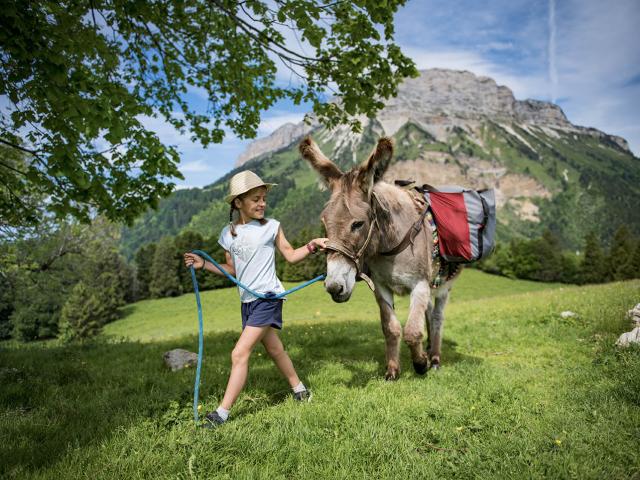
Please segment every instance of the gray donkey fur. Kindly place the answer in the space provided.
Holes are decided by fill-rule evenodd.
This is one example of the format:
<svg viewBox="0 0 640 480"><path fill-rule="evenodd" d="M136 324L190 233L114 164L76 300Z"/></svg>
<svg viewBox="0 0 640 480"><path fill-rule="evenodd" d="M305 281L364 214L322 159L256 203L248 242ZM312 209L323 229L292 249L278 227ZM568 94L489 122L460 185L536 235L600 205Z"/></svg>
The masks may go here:
<svg viewBox="0 0 640 480"><path fill-rule="evenodd" d="M444 311L455 276L434 290L430 287L434 273L432 262L432 238L430 225L425 221L421 232L416 236L412 245L394 256L380 255L396 246L415 222L419 220L423 205L417 205L415 196L405 189L382 181L382 177L390 163L393 152L393 141L389 138L381 138L373 152L365 162L345 173L324 155L312 139L308 136L300 144L299 148L302 155L319 174L331 191L331 195L321 214L328 238L337 242L346 249L356 253L365 243L370 230L370 240L363 254L363 260L368 265L375 288L374 294L379 307L381 323L386 345L386 380L396 380L400 373L400 341L401 335L410 349L415 371L423 375L429 367L438 368L440 364ZM357 263L338 251L330 251L327 255L327 275L324 286L335 302L344 302L350 299L360 267ZM404 332L394 310L394 294L410 295L410 309ZM423 340L425 332L425 317L428 328L428 352L423 351Z"/></svg>

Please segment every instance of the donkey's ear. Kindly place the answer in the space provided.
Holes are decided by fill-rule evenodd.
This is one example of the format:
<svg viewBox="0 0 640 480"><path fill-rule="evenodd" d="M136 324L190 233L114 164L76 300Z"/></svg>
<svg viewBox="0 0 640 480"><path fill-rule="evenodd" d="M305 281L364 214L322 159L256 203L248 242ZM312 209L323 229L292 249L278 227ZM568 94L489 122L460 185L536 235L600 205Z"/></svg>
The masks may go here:
<svg viewBox="0 0 640 480"><path fill-rule="evenodd" d="M375 148L367 160L360 167L359 179L361 188L365 193L369 193L374 184L382 178L387 169L390 164L393 154L394 143L392 138L386 137L381 137Z"/></svg>
<svg viewBox="0 0 640 480"><path fill-rule="evenodd" d="M330 160L326 158L316 143L312 140L310 136L308 136L303 139L299 145L299 150L301 154L321 176L327 186L331 187L332 183L343 176L343 172Z"/></svg>

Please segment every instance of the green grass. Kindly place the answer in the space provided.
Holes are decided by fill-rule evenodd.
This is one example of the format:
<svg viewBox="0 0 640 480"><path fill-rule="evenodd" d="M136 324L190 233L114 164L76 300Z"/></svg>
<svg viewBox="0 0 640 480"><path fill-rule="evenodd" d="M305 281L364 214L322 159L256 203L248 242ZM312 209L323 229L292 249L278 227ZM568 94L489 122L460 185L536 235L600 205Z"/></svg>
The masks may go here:
<svg viewBox="0 0 640 480"><path fill-rule="evenodd" d="M468 270L457 285L447 313L442 372L421 377L412 373L407 348L402 346L403 375L398 382L383 382L384 364L383 340L372 296L361 284L351 302L333 305L318 286L291 297L286 307L283 340L301 376L314 388L314 402L300 406L288 398L286 385L260 347L252 359L249 382L233 411L232 421L215 431L194 430L191 420L192 370L170 373L162 366L161 353L173 347L196 348L194 296L140 303L128 308L129 316L109 326L108 333L145 341L98 342L85 346L14 348L0 350L0 476L11 478L455 478L627 478L640 475L640 402L640 348L618 351L613 345L618 334L630 326L623 315L640 298L640 281L585 287L554 286L503 279ZM238 335L236 291L205 292L205 313L208 317L202 388L203 409L213 409L224 391L229 367L229 354ZM577 318L562 320L558 314L565 309L579 313ZM404 322L406 300L397 303Z"/></svg>
<svg viewBox="0 0 640 480"><path fill-rule="evenodd" d="M197 316L195 295L189 294L178 297L143 301L124 307L125 318L106 326L104 331L106 335L144 342L173 339L197 333ZM372 293L364 283L358 283L353 296L347 304L336 304L331 301L320 282L293 294L284 304L284 318L287 325L350 320L370 320L378 317L378 309ZM509 279L491 275L472 269L466 269L451 293L451 303L474 299L557 288L562 285ZM241 323L238 293L236 287L202 292L201 298L204 315L204 333L232 330L237 331ZM408 297L398 297L395 302L401 318L408 314ZM285 289L296 285L286 283Z"/></svg>

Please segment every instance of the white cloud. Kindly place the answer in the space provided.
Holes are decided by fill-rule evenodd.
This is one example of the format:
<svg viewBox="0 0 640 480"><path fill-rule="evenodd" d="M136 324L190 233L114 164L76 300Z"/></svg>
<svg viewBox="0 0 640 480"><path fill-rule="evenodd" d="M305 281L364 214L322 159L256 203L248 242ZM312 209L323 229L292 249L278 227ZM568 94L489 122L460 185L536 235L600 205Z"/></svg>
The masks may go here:
<svg viewBox="0 0 640 480"><path fill-rule="evenodd" d="M486 44L480 46L481 50L489 52L490 51L495 51L499 52L504 51L512 51L516 48L512 42L495 42L493 41Z"/></svg>
<svg viewBox="0 0 640 480"><path fill-rule="evenodd" d="M557 42L558 96L563 99L563 108L574 123L595 127L608 133L621 135L627 139L636 155L640 154L640 131L636 128L627 126L640 124L640 84L628 85L629 80L640 75L640 44L637 33L637 26L640 21L640 4L634 0L620 0L614 3L591 1L587 2L572 0L557 12L558 32Z"/></svg>
<svg viewBox="0 0 640 480"><path fill-rule="evenodd" d="M304 119L305 113L301 112L284 112L282 111L262 119L258 129L258 137L266 136L270 134L278 128L287 123L297 124Z"/></svg>
<svg viewBox="0 0 640 480"><path fill-rule="evenodd" d="M183 174L188 173L197 173L206 172L211 170L211 165L203 160L197 160L191 161L185 163L181 163L180 170Z"/></svg>
<svg viewBox="0 0 640 480"><path fill-rule="evenodd" d="M640 46L637 29L640 19L640 3L636 0L619 0L613 3L594 0L578 0L535 2L497 0L490 4L462 1L445 4L421 0L409 1L396 17L397 38L406 53L414 59L420 68L438 67L468 70L476 74L489 76L512 90L518 99L533 98L544 100L556 99L572 123L597 128L607 133L620 135L627 139L637 156L640 152L640 132L636 126L640 124Z"/></svg>

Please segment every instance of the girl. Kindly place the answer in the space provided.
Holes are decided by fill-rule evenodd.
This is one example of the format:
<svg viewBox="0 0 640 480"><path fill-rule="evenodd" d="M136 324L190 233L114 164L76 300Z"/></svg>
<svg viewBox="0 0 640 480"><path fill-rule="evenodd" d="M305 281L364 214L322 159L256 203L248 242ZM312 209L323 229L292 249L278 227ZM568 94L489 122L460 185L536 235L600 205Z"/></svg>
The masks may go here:
<svg viewBox="0 0 640 480"><path fill-rule="evenodd" d="M221 265L225 270L251 289L259 293L280 293L285 290L276 275L274 245L289 263L296 263L318 250L324 250L327 238L315 238L302 247L295 249L288 243L277 219L265 219L266 196L269 189L276 185L263 182L256 174L250 171L243 171L232 177L230 183L230 193L225 199L230 205L230 223L222 231L218 241L225 251L226 263ZM276 365L289 382L293 390L293 398L299 401L310 401L311 394L300 380L287 353L277 333L282 327L282 299L261 299L239 287L241 300L242 332L231 354L232 367L224 397L216 411L208 413L205 417L205 427L213 428L225 422L228 418L230 410L245 384L248 372L249 357L257 343L261 342ZM184 253L185 265L223 275L214 265L195 254ZM232 221L234 210L238 210L239 216L237 222Z"/></svg>

